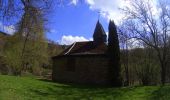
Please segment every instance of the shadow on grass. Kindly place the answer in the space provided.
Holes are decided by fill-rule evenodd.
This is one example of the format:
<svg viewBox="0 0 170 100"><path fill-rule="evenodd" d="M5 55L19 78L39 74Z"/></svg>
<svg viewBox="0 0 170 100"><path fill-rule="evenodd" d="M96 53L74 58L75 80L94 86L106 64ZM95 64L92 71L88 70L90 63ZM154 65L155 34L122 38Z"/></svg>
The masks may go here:
<svg viewBox="0 0 170 100"><path fill-rule="evenodd" d="M66 99L68 98L69 100L72 99L81 100L79 99L92 100L97 99L111 100L115 98L116 99L130 99L131 97L129 93L129 92L133 92L133 93L137 90L135 89L140 87L126 87L118 88L99 86L95 86L79 85L68 83L70 84L52 84L49 86L44 87L43 89L30 89L30 91L37 95L39 95L41 97L45 97L45 98L49 97L55 99L59 99L61 100ZM40 80L43 81L47 82L51 82L53 81L44 80Z"/></svg>
<svg viewBox="0 0 170 100"><path fill-rule="evenodd" d="M125 87L117 88L101 86L82 85L74 84L70 83L64 84L60 84L56 83L57 84L52 84L47 86L42 89L30 89L30 91L41 97L50 97L53 99L58 99L62 100L69 99L80 100L78 99L93 100L103 99L106 100L110 100L114 99L119 100L129 100L142 99L147 100L145 99L152 100L170 100L170 87L169 85L163 86L141 86ZM54 82L50 80L40 79L39 80L41 81L50 82L54 83Z"/></svg>
<svg viewBox="0 0 170 100"><path fill-rule="evenodd" d="M49 82L54 83L62 84L68 87L69 85L71 89L73 87L84 89L82 88L112 88L112 86L100 85L93 85L89 84L91 85L85 84L87 85L74 83L64 82L55 82L50 79L37 79L37 80L45 82Z"/></svg>
<svg viewBox="0 0 170 100"><path fill-rule="evenodd" d="M153 92L152 93L150 97L151 97L150 100L170 100L170 86L166 85L164 86L159 86L158 89L157 89Z"/></svg>
<svg viewBox="0 0 170 100"><path fill-rule="evenodd" d="M40 81L53 83L58 84L63 84L61 85L66 86L72 88L72 87L84 89L82 88L91 88L89 89L93 88L97 89L95 88L102 88L100 89L105 88L105 89L108 88L114 88L114 87L110 85L111 86L107 85L109 86L105 85L96 85L88 84L90 85L86 84L87 85L74 83L69 82L71 83L67 82L55 82L50 79L36 79ZM143 86L128 86L131 88L141 87ZM116 88L116 87L115 86L115 88ZM124 86L124 88L125 88L125 87Z"/></svg>
<svg viewBox="0 0 170 100"><path fill-rule="evenodd" d="M115 98L117 99L122 97L122 95L125 95L127 91L132 91L132 89L119 89L121 90L115 89L107 89L109 88L105 89L100 89L98 88L94 89L94 88L92 89L88 88L84 89L86 88L81 89L76 87L75 89L75 87L63 86L53 86L52 88L50 87L47 88L46 91L37 90L33 89L29 91L33 92L38 95L42 97L42 96L45 97L50 97L58 99L63 98L63 99L65 98L69 98L69 100L72 99L90 99L88 98L95 99L93 98L97 99L98 98L103 99L101 98L105 99L108 98L109 100Z"/></svg>
<svg viewBox="0 0 170 100"><path fill-rule="evenodd" d="M55 83L50 79L37 79L37 80L45 82L50 82Z"/></svg>

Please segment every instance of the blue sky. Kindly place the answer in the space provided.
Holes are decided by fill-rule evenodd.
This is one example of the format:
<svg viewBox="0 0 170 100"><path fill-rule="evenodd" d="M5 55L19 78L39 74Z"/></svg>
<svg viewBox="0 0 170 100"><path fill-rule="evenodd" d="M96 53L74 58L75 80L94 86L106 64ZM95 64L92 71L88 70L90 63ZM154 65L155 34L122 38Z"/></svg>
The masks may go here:
<svg viewBox="0 0 170 100"><path fill-rule="evenodd" d="M107 2L104 0L83 0L83 2L81 2L78 0L70 0L66 5L58 7L58 6L55 7L52 14L50 14L49 23L49 27L50 31L46 34L47 38L56 42L63 44L70 44L76 41L85 41L92 40L92 36L94 31L97 20L100 20L106 32L108 32L108 23L111 18L113 20L117 22L118 24L122 16L118 9L120 5L121 6L125 3L121 0L108 0Z"/></svg>
<svg viewBox="0 0 170 100"><path fill-rule="evenodd" d="M88 40L92 38L93 32L98 18L107 32L107 25L108 23L106 19L102 17L99 18L99 14L97 10L95 11L93 11L89 9L89 5L88 5L84 3L80 3L82 4L75 5L71 4L63 7L56 7L55 10L49 20L50 30L47 34L48 39L55 40L53 41L61 42L63 36L82 37Z"/></svg>
<svg viewBox="0 0 170 100"><path fill-rule="evenodd" d="M121 6L126 3L123 2L123 0L107 0L107 3L106 0L67 0L65 4L63 6L59 6L55 5L55 0L54 3L55 7L52 7L52 11L49 12L48 19L48 24L46 25L48 28L48 32L46 33L46 37L50 40L57 42L61 44L70 44L76 41L87 41L92 40L93 33L95 28L95 26L98 20L101 22L106 32L108 32L108 23L110 19L112 19L118 23L122 16L120 12L119 14L118 7ZM4 25L0 20L0 30L6 32L10 34L14 33L15 29L14 25Z"/></svg>
<svg viewBox="0 0 170 100"><path fill-rule="evenodd" d="M126 6L129 7L129 0L65 0L68 2L62 6L56 6L54 2L55 8L54 6L51 12L49 12L48 19L49 20L47 25L48 27L48 32L46 33L46 37L51 40L57 42L61 44L70 44L76 41L87 41L92 40L92 37L95 26L98 19L99 19L103 26L106 32L108 32L108 23L110 19L114 20L117 25L119 25L122 20L124 16L124 15L120 10L119 8L122 8ZM10 33L12 34L15 30L15 29L14 25L5 26L0 20L0 30L2 30L5 32ZM100 15L100 19L99 17Z"/></svg>

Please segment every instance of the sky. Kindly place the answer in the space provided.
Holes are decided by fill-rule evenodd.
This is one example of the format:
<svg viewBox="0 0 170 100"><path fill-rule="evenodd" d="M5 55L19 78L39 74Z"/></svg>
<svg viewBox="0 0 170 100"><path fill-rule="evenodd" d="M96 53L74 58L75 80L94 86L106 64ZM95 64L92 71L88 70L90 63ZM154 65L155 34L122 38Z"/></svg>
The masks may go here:
<svg viewBox="0 0 170 100"><path fill-rule="evenodd" d="M73 43L73 42L84 41L88 41L93 40L92 36L98 19L103 26L107 34L108 32L108 24L110 19L115 21L116 25L119 25L122 20L124 16L120 8L122 8L126 6L129 7L129 0L67 0L66 4L58 6L56 5L58 4L54 4L55 6L53 7L51 13L50 11L47 20L48 18L48 32L46 32L46 35L47 39L51 40L60 44L64 44L69 45ZM0 22L0 30L6 32L10 34L14 33L15 29L14 25L11 25L7 26L3 25L1 21Z"/></svg>
<svg viewBox="0 0 170 100"><path fill-rule="evenodd" d="M49 31L46 35L48 39L52 40L61 44L72 44L73 42L82 41L87 41L92 40L93 33L97 22L99 20L103 26L106 32L108 32L108 23L111 18L113 20L118 24L121 19L122 15L119 9L125 2L122 1L124 0L107 0L107 3L106 0L86 0L82 1L76 0L69 0L71 1L67 4L63 6L58 6L54 7L53 14L50 14L49 23L50 30Z"/></svg>

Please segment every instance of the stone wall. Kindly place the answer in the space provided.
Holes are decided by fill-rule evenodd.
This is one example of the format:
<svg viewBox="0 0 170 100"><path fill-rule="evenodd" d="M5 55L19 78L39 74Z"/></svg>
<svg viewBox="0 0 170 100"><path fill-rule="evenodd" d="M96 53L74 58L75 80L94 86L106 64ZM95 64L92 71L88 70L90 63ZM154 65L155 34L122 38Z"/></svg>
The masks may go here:
<svg viewBox="0 0 170 100"><path fill-rule="evenodd" d="M110 84L109 78L108 75L108 58L105 56L65 56L55 59L53 59L53 72L52 77L54 81L63 82L77 83L86 84L92 84L105 85ZM75 64L74 64L75 69L73 70L68 70L68 67L70 67L67 61L70 59L75 59Z"/></svg>

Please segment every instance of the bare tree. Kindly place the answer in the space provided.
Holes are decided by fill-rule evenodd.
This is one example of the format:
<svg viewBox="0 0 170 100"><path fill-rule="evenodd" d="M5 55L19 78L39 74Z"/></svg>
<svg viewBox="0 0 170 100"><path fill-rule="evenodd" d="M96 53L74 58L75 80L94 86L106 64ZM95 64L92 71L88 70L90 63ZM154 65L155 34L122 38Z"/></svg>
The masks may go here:
<svg viewBox="0 0 170 100"><path fill-rule="evenodd" d="M125 71L125 80L124 84L125 86L129 86L129 50L127 49L129 49L128 45L129 47L128 43L129 37L127 33L128 33L126 29L124 29L124 25L126 24L123 24L118 27L118 32L120 43L120 47L122 50L121 55L122 53L121 59L122 63L124 67L123 67Z"/></svg>
<svg viewBox="0 0 170 100"><path fill-rule="evenodd" d="M127 8L123 9L126 15L127 15L127 19L125 20L131 20L128 22L130 22L127 28L131 33L131 38L136 38L137 40L141 40L146 44L151 47L157 52L157 56L159 60L161 69L161 83L164 84L166 80L166 70L167 64L168 58L167 60L168 47L167 43L168 41L168 37L170 25L169 9L167 4L165 2L161 1L157 4L158 5L157 7L154 3L154 1L148 0L131 0L130 5L130 7L125 7Z"/></svg>
<svg viewBox="0 0 170 100"><path fill-rule="evenodd" d="M125 81L124 85L128 85L126 86L130 85L131 81L130 83L131 80L129 79L131 79L129 73L130 75L129 66L129 61L130 57L129 56L131 49L136 48L139 46L140 46L138 42L137 45L135 42L137 41L133 38L130 37L132 37L130 33L131 33L128 29L127 25L128 27L130 23L128 20L123 20L125 21L122 21L118 28L118 32L121 46L122 51L122 55L121 57L122 63L124 67L123 66L125 73Z"/></svg>

